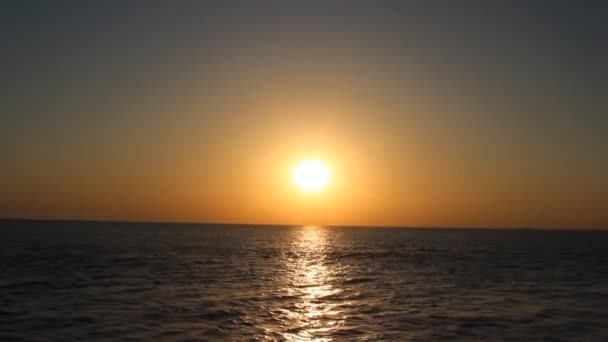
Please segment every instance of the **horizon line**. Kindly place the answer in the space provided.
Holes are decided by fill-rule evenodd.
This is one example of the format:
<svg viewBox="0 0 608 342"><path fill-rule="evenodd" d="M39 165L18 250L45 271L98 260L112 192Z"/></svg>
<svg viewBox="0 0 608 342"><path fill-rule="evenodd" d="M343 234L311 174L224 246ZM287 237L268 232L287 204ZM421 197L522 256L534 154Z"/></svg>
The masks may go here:
<svg viewBox="0 0 608 342"><path fill-rule="evenodd" d="M426 226L404 225L347 225L325 224L292 224L270 223L256 223L199 221L143 220L115 219L97 219L67 218L39 218L17 217L0 217L0 221L27 221L42 222L107 223L140 224L150 224L165 225L169 224L180 225L214 225L237 226L257 226L280 227L297 227L316 226L332 228L384 228L407 229L464 230L505 230L528 231L535 231L539 230L548 231L608 231L608 227L583 227L579 228L573 227L536 227L514 226L510 227L490 226Z"/></svg>

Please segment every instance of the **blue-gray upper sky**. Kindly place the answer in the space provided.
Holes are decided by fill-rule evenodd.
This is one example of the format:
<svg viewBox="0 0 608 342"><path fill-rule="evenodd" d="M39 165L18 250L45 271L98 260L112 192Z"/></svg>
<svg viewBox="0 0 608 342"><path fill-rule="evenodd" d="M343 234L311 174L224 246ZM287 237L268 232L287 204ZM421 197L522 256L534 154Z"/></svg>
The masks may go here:
<svg viewBox="0 0 608 342"><path fill-rule="evenodd" d="M232 170L264 162L271 171L255 165L250 173L271 175L291 158L315 152L335 164L350 195L368 199L357 206L338 196L324 209L317 205L313 216L326 223L364 224L604 227L608 219L598 203L607 199L608 149L608 4L604 1L69 1L5 1L1 6L0 151L3 163L0 180L4 192L1 216L294 222L292 214L276 205L286 201L279 194L256 207L246 204L265 196L256 186L282 187L261 176L254 181ZM168 199L149 202L160 195ZM288 146L278 152L274 146Z"/></svg>

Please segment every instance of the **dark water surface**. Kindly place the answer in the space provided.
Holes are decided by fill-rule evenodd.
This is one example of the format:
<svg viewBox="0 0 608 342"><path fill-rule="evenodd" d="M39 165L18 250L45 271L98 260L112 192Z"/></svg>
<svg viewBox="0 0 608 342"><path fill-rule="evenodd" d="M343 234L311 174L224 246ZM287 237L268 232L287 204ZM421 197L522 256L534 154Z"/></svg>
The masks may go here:
<svg viewBox="0 0 608 342"><path fill-rule="evenodd" d="M326 341L481 340L559 340L608 341L608 232L523 231L294 227L48 222L2 222L0 257L0 341L95 340Z"/></svg>

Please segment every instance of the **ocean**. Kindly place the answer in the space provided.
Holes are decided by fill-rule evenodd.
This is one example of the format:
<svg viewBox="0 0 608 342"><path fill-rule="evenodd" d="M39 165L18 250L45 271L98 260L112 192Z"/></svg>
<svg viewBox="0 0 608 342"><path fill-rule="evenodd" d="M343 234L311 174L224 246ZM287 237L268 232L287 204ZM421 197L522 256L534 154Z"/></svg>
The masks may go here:
<svg viewBox="0 0 608 342"><path fill-rule="evenodd" d="M0 341L142 340L181 341L391 341L481 340L548 341L608 341L608 232L590 231L493 230L247 226L84 222L2 221L0 259Z"/></svg>

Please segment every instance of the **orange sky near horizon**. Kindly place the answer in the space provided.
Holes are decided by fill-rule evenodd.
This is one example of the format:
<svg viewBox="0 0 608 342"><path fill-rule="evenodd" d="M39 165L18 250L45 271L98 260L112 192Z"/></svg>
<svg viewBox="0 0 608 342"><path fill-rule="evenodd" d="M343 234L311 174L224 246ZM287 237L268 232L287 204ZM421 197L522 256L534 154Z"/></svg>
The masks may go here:
<svg viewBox="0 0 608 342"><path fill-rule="evenodd" d="M568 169L551 170L537 161L506 159L479 151L472 156L470 151L452 143L457 137L428 137L425 133L427 123L397 117L391 130L364 119L368 113L357 116L356 111L365 111L366 105L350 99L343 104L311 106L312 101L292 102L273 107L260 100L257 109L249 103L242 108L267 114L242 114L249 121L236 123L244 129L219 128L210 136L195 134L196 127L191 120L186 127L174 127L175 136L165 137L166 143L139 141L126 146L114 146L112 154L92 154L77 160L23 160L31 165L18 170L30 170L4 177L5 198L2 216L23 217L162 221L291 224L487 227L602 227L608 220L601 208L606 192L591 180L568 184L568 177L582 177L568 174ZM291 175L294 166L302 159L319 158L331 168L332 183L320 193L306 193L294 185ZM148 152L152 143L157 152ZM417 111L412 103L408 111ZM298 110L309 114L296 115ZM50 151L47 156L58 156Z"/></svg>

